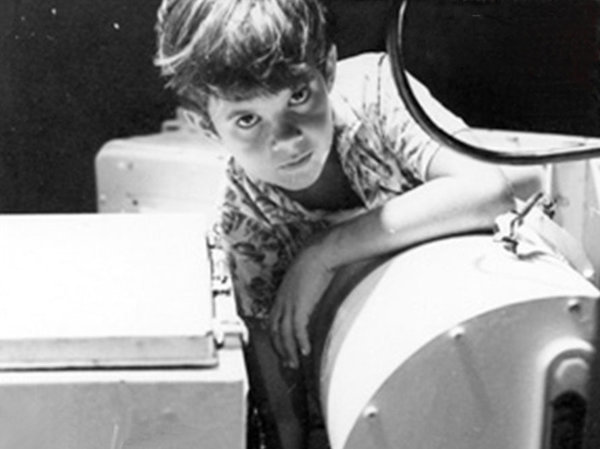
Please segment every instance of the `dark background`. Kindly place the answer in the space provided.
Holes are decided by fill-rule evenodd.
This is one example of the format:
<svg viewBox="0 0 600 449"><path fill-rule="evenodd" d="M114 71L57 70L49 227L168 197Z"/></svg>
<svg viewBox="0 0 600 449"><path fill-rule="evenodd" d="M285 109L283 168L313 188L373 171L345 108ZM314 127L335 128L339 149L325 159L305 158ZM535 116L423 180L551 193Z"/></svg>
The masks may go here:
<svg viewBox="0 0 600 449"><path fill-rule="evenodd" d="M154 24L158 0L1 0L0 31L0 212L90 212L96 209L93 162L95 154L106 141L117 137L158 132L161 121L171 116L176 102L164 88L152 61L155 47ZM597 82L597 40L598 8L594 0L413 0L409 12L407 57L412 71L424 81L438 98L472 125L490 127L599 135ZM341 57L367 50L383 50L386 25L390 17L388 0L328 0Z"/></svg>
<svg viewBox="0 0 600 449"><path fill-rule="evenodd" d="M162 85L152 64L155 43L153 25L159 0L22 0L12 0L7 17L2 13L3 26L1 91L2 119L0 206L5 212L79 212L95 210L95 196L93 163L94 155L104 142L115 137L157 131L162 119L172 113L173 101Z"/></svg>

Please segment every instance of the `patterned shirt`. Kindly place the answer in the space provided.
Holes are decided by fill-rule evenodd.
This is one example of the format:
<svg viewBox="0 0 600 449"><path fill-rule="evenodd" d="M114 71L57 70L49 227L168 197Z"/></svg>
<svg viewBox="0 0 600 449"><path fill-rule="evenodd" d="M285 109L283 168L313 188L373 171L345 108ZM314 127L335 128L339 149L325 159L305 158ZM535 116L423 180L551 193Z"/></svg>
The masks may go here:
<svg viewBox="0 0 600 449"><path fill-rule="evenodd" d="M380 53L368 53L338 62L335 82L330 96L334 117L334 143L331 151L338 151L343 171L364 206L357 210L326 211L322 210L309 210L290 198L278 187L248 177L240 166L232 159L228 163L224 198L220 206L220 230L230 264L240 316L266 320L283 276L296 255L311 236L339 222L378 207L393 197L416 187L424 182L428 165L438 146L411 118L397 93L387 55ZM461 130L465 125L459 120L448 114L448 126ZM439 106L421 85L414 88L436 107Z"/></svg>

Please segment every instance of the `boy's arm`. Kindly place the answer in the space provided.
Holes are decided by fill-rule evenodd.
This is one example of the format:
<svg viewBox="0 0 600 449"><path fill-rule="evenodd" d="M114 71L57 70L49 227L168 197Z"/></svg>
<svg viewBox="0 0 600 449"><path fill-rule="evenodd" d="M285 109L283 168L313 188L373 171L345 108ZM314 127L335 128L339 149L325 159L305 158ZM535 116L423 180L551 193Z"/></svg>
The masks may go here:
<svg viewBox="0 0 600 449"><path fill-rule="evenodd" d="M427 182L420 186L391 200L381 207L331 229L317 238L300 253L284 278L271 313L271 330L281 335L277 349L290 366L298 366L298 351L307 354L310 350L307 326L312 311L332 279L336 269L354 262L394 252L437 237L492 228L495 217L513 207L513 198L508 184L500 170L442 147L433 157L427 172Z"/></svg>

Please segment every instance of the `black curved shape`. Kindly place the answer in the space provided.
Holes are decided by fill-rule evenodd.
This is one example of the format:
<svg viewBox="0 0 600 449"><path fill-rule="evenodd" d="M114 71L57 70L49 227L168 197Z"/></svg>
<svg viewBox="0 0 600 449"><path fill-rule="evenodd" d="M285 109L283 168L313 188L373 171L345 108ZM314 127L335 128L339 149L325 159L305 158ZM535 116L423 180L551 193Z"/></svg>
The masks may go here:
<svg viewBox="0 0 600 449"><path fill-rule="evenodd" d="M427 114L419 103L410 86L406 73L403 47L404 41L402 33L409 0L400 0L398 10L394 14L388 31L386 44L392 67L393 75L398 92L405 103L409 112L415 120L429 135L440 143L458 151L483 160L499 163L521 165L571 161L587 159L600 156L600 147L598 143L598 139L588 138L597 142L586 142L587 137L573 136L574 146L543 149L525 149L521 148L517 151L493 149L473 145L460 140L449 134L439 127Z"/></svg>

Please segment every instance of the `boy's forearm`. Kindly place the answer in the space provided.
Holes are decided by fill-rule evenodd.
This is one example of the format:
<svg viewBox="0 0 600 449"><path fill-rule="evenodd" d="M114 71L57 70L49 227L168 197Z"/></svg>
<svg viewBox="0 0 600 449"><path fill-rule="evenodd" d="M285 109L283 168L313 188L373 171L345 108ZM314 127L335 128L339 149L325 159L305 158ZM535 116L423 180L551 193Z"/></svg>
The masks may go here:
<svg viewBox="0 0 600 449"><path fill-rule="evenodd" d="M444 177L429 182L411 191L393 199L381 207L332 229L320 239L321 251L326 266L332 270L344 265L364 259L387 254L438 237L472 231L492 229L495 217L513 207L513 200L508 188L500 179L496 186L490 186L489 179L485 184L462 178Z"/></svg>

